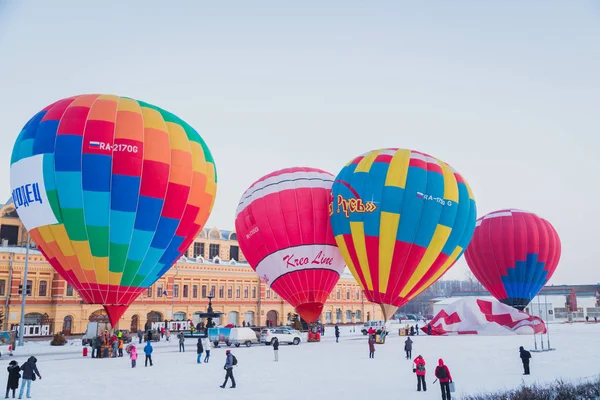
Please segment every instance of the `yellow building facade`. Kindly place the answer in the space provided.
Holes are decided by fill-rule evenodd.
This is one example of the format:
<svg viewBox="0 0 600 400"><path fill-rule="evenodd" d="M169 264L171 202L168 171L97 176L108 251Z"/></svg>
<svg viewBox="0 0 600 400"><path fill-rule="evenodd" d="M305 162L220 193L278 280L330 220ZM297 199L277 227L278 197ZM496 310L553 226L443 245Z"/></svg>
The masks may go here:
<svg viewBox="0 0 600 400"><path fill-rule="evenodd" d="M273 325L287 324L295 309L267 287L247 263L239 248L235 232L213 229L203 229L181 259L160 279L133 303L118 323L118 328L135 331L144 327L148 323L170 320L191 320L199 323L198 313L207 311L208 296L212 295L213 310L224 313L218 323L227 324L264 326L269 320ZM21 298L18 292L20 285L31 287L31 295L26 298L25 321L28 326L50 326L49 333L61 331L70 334L84 333L89 320L108 321L102 306L85 304L69 284L59 276L41 254L34 249L30 251L27 283L23 282L27 234L10 202L0 207L0 298L3 303L3 314L2 329L10 329L19 323ZM321 316L321 322L327 324L348 324L383 318L380 307L367 301L355 279L349 274L343 274L330 296ZM29 336L37 335L32 328Z"/></svg>

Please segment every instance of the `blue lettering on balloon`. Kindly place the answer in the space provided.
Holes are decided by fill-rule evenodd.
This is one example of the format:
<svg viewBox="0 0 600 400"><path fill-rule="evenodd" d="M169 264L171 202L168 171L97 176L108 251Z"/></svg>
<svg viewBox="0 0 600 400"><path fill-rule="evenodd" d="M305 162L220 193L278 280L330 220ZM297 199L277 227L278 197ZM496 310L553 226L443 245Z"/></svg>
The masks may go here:
<svg viewBox="0 0 600 400"><path fill-rule="evenodd" d="M36 203L43 204L38 182L27 184L18 187L12 191L12 196L14 205L16 210L22 207L28 208L31 204Z"/></svg>

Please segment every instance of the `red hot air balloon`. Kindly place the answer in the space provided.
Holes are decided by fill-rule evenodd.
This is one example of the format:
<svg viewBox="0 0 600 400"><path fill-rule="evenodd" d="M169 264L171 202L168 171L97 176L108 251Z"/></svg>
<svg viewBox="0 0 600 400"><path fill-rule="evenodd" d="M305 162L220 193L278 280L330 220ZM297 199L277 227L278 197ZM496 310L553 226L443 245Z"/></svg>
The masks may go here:
<svg viewBox="0 0 600 400"><path fill-rule="evenodd" d="M289 168L274 172L259 179L243 195L238 206L235 223L238 241L241 249L249 263L265 283L295 308L298 314L308 323L316 322L321 314L323 306L346 266L337 246L331 228L328 210L334 176L327 172L312 168Z"/></svg>

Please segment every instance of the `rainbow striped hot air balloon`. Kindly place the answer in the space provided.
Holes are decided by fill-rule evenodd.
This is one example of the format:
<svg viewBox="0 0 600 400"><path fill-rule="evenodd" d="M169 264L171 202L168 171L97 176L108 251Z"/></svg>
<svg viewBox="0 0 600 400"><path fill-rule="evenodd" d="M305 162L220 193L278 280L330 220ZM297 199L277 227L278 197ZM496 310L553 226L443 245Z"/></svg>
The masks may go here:
<svg viewBox="0 0 600 400"><path fill-rule="evenodd" d="M386 320L399 307L415 297L438 279L460 258L472 237L476 219L476 205L471 191L464 178L444 162L421 152L403 149L382 149L372 151L356 158L347 164L338 175L332 189L331 220L336 241L349 268L362 287L368 300L382 305Z"/></svg>
<svg viewBox="0 0 600 400"><path fill-rule="evenodd" d="M159 107L128 98L96 94L77 96L61 100L45 108L28 121L16 140L11 159L11 185L14 204L23 223L40 250L60 275L74 287L86 303L104 305L113 326L142 291L162 276L190 245L208 219L216 195L216 169L211 153L198 133L184 121Z"/></svg>

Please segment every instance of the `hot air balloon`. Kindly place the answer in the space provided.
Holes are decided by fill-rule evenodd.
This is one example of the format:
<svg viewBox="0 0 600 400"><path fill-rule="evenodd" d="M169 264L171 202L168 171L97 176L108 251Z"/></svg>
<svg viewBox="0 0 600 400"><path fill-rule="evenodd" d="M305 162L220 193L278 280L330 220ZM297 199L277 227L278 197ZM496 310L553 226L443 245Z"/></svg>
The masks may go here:
<svg viewBox="0 0 600 400"><path fill-rule="evenodd" d="M362 287L368 300L382 305L385 320L392 316L395 310L419 294L442 276L460 257L472 237L476 218L476 204L471 190L464 178L444 162L421 152L404 149L378 149L360 156L349 162L339 173L332 188L331 222L336 241L349 268Z"/></svg>
<svg viewBox="0 0 600 400"><path fill-rule="evenodd" d="M521 311L529 304L554 273L559 262L561 251L560 239L554 227L547 221L530 212L514 209L505 209L490 213L478 219L472 241L467 249L465 256L468 266L480 283L498 300Z"/></svg>
<svg viewBox="0 0 600 400"><path fill-rule="evenodd" d="M207 220L215 198L216 188L216 171L211 153L198 133L180 118L154 105L123 97L93 94L76 96L61 100L45 108L28 121L17 138L12 154L10 174L13 200L21 220L40 250L60 275L75 288L86 303L103 305L113 326L142 291L162 276L190 245Z"/></svg>
<svg viewBox="0 0 600 400"><path fill-rule="evenodd" d="M311 168L289 168L274 172L259 179L244 193L237 208L235 224L239 245L247 260L263 281L285 300L295 307L297 313L308 323L316 322L321 314L324 304L345 268L345 263L335 243L328 216L328 211L333 175L322 170Z"/></svg>

